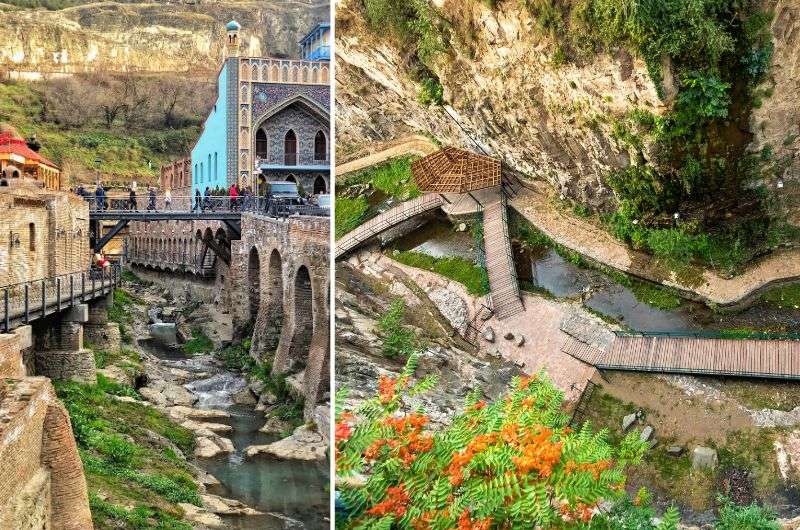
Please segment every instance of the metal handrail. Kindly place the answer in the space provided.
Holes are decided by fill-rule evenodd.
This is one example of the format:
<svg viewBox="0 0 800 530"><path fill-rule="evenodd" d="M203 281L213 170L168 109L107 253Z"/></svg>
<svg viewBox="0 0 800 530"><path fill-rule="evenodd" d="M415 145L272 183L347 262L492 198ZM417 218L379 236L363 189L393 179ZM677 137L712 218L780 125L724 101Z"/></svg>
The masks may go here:
<svg viewBox="0 0 800 530"><path fill-rule="evenodd" d="M13 307L16 311L14 318L23 318L23 323L28 324L33 319L46 316L48 307L55 305L58 312L62 309L62 302L66 302L69 307L86 300L87 294L95 295L99 288L101 292L118 285L121 281L121 268L119 264L112 264L108 270L98 269L91 269L84 271L67 273L51 277L35 279L8 285L2 287L3 312L1 321L3 333L7 333L11 331L12 309L12 299L17 302ZM30 302L38 302L38 308L34 308ZM20 294L12 296L12 292L22 290ZM31 296L32 289L38 296ZM80 286L76 285L78 277ZM68 282L61 281L68 278Z"/></svg>
<svg viewBox="0 0 800 530"><path fill-rule="evenodd" d="M195 213L220 212L249 212L269 215L275 208L279 208L279 213L272 216L302 215L315 216L330 216L330 209L312 204L285 204L288 199L272 196L241 195L235 198L217 195L201 196L198 203L198 197L184 195L173 196L168 206L163 195L157 196L154 204L151 203L147 194L137 196L136 210L132 210L129 199L124 197L107 197L99 199L94 196L84 196L83 199L89 204L90 212L130 212L135 211L139 213L155 212L162 213Z"/></svg>

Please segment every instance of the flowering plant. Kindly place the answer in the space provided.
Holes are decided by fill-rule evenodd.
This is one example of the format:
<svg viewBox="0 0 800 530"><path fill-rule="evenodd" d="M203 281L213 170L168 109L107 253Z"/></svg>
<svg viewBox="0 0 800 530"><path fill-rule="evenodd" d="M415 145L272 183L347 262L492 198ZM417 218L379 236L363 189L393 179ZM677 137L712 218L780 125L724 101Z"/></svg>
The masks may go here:
<svg viewBox="0 0 800 530"><path fill-rule="evenodd" d="M446 429L430 430L428 417L421 411L406 410L404 399L429 390L437 383L434 377L413 382L417 356L412 354L399 378L381 377L378 396L361 404L355 411L342 410L337 402L335 457L337 473L341 478L359 472L367 476L364 486L342 486L342 497L348 512L347 528L477 529L570 527L587 525L598 512L600 502L624 499L624 466L640 461L646 446L633 431L615 449L608 443L606 430L593 434L588 423L575 432L568 426L569 418L562 410L563 395L544 375L515 379L508 394L493 403L484 402L477 391L468 396L465 409Z"/></svg>

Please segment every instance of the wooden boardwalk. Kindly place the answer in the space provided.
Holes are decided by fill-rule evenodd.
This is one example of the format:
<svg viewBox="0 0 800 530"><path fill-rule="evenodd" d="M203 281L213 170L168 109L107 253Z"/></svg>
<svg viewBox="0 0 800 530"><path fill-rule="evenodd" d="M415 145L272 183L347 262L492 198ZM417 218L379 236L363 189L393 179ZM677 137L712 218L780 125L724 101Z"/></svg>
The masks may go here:
<svg viewBox="0 0 800 530"><path fill-rule="evenodd" d="M487 206L484 212L483 232L485 257L491 293L492 310L500 320L517 314L524 310L519 291L509 238L506 206L504 201L498 201Z"/></svg>
<svg viewBox="0 0 800 530"><path fill-rule="evenodd" d="M338 259L379 234L407 220L440 207L444 204L444 200L440 194L426 194L411 200L406 201L369 220L344 236L336 242L336 259Z"/></svg>
<svg viewBox="0 0 800 530"><path fill-rule="evenodd" d="M621 336L617 335L607 352L573 339L564 344L561 351L601 369L723 376L785 379L800 379L800 340L770 339L738 339L662 336Z"/></svg>

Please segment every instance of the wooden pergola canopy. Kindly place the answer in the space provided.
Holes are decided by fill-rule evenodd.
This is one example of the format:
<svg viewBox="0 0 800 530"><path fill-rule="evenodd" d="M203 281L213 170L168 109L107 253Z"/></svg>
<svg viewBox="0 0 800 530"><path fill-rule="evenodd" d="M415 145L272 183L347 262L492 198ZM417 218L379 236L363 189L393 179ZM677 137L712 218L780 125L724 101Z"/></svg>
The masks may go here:
<svg viewBox="0 0 800 530"><path fill-rule="evenodd" d="M420 191L444 193L464 193L501 185L501 164L500 160L452 147L447 147L412 163L412 173Z"/></svg>

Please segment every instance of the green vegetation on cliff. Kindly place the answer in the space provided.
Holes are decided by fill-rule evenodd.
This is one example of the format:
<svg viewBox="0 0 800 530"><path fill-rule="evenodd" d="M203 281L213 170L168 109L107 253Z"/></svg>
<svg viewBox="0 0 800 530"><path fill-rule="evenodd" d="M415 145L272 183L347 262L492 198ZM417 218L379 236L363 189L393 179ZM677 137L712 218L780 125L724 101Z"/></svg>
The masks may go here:
<svg viewBox="0 0 800 530"><path fill-rule="evenodd" d="M116 383L99 374L96 386L65 381L56 383L56 391L69 413L73 430L80 452L90 492L90 503L96 529L138 529L189 530L191 526L181 521L182 512L176 504L184 502L200 506L201 501L189 467L183 455L191 454L194 443L192 432L172 422L163 414L144 402L119 400L131 398L138 399L138 394L130 387Z"/></svg>
<svg viewBox="0 0 800 530"><path fill-rule="evenodd" d="M75 177L83 181L93 181L98 171L108 181L126 182L134 178L144 181L154 181L162 164L186 154L199 134L200 110L196 103L200 98L196 92L170 96L167 86L174 81L177 88L183 88L183 83L167 78L101 77L77 77L69 79L41 82L0 82L0 122L5 122L17 129L26 138L34 134L42 145L42 154L64 168L66 177Z"/></svg>

